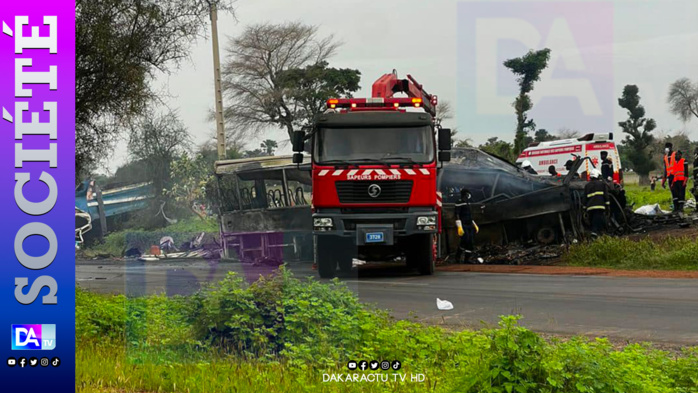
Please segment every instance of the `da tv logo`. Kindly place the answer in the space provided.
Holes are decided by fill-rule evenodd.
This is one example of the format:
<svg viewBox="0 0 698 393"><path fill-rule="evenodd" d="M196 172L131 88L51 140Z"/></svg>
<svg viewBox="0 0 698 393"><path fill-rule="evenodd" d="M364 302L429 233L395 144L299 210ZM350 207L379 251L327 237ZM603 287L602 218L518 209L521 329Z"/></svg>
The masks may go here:
<svg viewBox="0 0 698 393"><path fill-rule="evenodd" d="M53 350L56 346L56 329L55 324L12 324L12 350Z"/></svg>

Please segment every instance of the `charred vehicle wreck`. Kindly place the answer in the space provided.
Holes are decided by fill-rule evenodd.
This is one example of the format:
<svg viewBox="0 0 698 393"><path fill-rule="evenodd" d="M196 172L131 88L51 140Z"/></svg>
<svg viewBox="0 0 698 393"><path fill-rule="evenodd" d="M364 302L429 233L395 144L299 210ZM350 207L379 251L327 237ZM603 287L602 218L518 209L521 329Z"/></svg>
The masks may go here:
<svg viewBox="0 0 698 393"><path fill-rule="evenodd" d="M438 258L443 259L457 251L458 236L455 224L455 204L463 187L469 189L472 195L473 216L480 228L476 245L540 244L545 245L568 242L586 237L586 231L583 189L586 183L575 175L585 161L578 158L569 174L564 177L538 176L530 174L504 160L474 148L458 148L452 150L452 162L445 163L437 178L438 188L442 195L442 230L438 237ZM301 260L308 261L313 259L311 174L309 165L293 165L291 156L220 161L216 163L216 170L221 238L225 257L247 261L265 259L284 261ZM612 203L612 228L619 232L626 230L627 224L624 194L620 186L609 184Z"/></svg>
<svg viewBox="0 0 698 393"><path fill-rule="evenodd" d="M309 169L292 164L290 156L281 156L218 161L215 168L217 193L214 189L211 194L217 195L217 208L220 221L220 235L223 257L249 262L268 261L312 260L313 256L312 221L310 208L311 198L311 181Z"/></svg>
<svg viewBox="0 0 698 393"><path fill-rule="evenodd" d="M452 162L445 166L439 180L439 188L443 196L443 228L440 244L441 257L456 251L458 242L454 204L458 199L461 187L471 191L473 217L481 229L477 237L477 244L486 243L504 245L511 243L546 245L565 242L586 237L584 199L584 187L586 183L577 176L577 172L585 163L585 159L576 159L570 173L563 177L533 175L506 161L474 148L452 149ZM620 186L608 183L611 201L611 229L618 232L626 231L628 224L624 192Z"/></svg>

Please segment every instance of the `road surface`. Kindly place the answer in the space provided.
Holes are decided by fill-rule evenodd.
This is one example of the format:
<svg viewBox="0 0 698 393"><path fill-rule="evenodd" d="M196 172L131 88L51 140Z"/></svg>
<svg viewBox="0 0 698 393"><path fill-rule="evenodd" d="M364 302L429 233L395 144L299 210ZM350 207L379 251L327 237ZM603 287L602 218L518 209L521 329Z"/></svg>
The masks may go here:
<svg viewBox="0 0 698 393"><path fill-rule="evenodd" d="M581 334L639 341L649 341L685 345L698 345L698 279L673 279L546 275L528 274L507 274L439 271L433 276L420 276L399 267L364 268L341 280L364 301L392 311L396 318L408 318L413 313L424 321L455 327L478 327L495 325L500 315L519 314L523 316L522 324L538 332L567 335ZM268 266L255 267L238 263L182 260L151 262L97 261L77 261L77 281L82 287L100 292L139 295L147 293L189 294L196 290L201 283L220 280L229 271L235 271L250 280L275 268ZM289 265L297 277L318 275L307 262ZM451 301L454 305L453 311L440 311L436 309L436 297Z"/></svg>

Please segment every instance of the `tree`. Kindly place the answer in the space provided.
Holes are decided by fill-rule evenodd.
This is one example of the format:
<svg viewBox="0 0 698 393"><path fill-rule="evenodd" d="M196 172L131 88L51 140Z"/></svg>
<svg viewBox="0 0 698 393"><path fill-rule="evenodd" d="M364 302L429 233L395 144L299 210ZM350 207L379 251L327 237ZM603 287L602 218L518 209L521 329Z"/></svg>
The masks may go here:
<svg viewBox="0 0 698 393"><path fill-rule="evenodd" d="M555 139L569 139L578 138L581 134L578 130L572 129L566 127L562 127L556 132L557 138Z"/></svg>
<svg viewBox="0 0 698 393"><path fill-rule="evenodd" d="M279 147L278 146L277 142L275 140L267 139L261 143L260 146L265 152L267 156L273 156L274 154L274 150Z"/></svg>
<svg viewBox="0 0 698 393"><path fill-rule="evenodd" d="M625 85L622 95L618 100L619 105L623 108L627 110L628 120L618 123L623 132L627 134L624 143L628 148L627 155L633 170L639 175L641 185L649 184L649 172L656 168L655 164L652 160L652 149L649 148L654 141L654 137L650 134L656 127L656 122L652 119L645 118L645 109L640 103L639 88L635 85Z"/></svg>
<svg viewBox="0 0 698 393"><path fill-rule="evenodd" d="M228 57L222 69L222 87L226 97L224 115L230 128L239 133L258 132L272 125L286 130L289 135L309 124L317 113L323 110L326 100L333 97L348 96L359 88L360 74L358 70L329 68L327 61L340 45L332 36L318 38L318 27L295 22L280 24L258 24L247 27L241 35L231 40L227 49Z"/></svg>
<svg viewBox="0 0 698 393"><path fill-rule="evenodd" d="M76 86L76 182L93 169L95 165L108 159L114 143L132 118L143 114L152 98L158 96L150 84L158 73L167 73L188 56L189 47L196 37L204 36L209 22L209 2L217 4L219 10L232 12L232 0L76 0L76 66L75 70Z"/></svg>
<svg viewBox="0 0 698 393"><path fill-rule="evenodd" d="M498 139L498 137L492 137L487 140L487 143L479 146L479 149L486 152L506 160L510 162L515 162L517 155L514 153L512 144Z"/></svg>
<svg viewBox="0 0 698 393"><path fill-rule="evenodd" d="M438 103L436 114L436 119L438 124L442 125L444 121L450 120L454 118L454 115L452 107L449 101L444 100ZM453 139L453 143L454 147L471 147L472 139L467 137L461 140L455 139L455 137L458 132L457 127L451 127L451 138Z"/></svg>
<svg viewBox="0 0 698 393"><path fill-rule="evenodd" d="M532 119L528 119L527 113L532 107L532 103L528 94L533 88L533 84L540 79L540 74L547 66L550 55L550 49L546 48L538 51L531 50L522 57L510 59L504 62L504 66L510 69L517 77L517 82L520 88L519 93L513 104L517 118L517 126L514 143L514 153L518 154L526 147L525 140L529 130L535 130L536 126Z"/></svg>
<svg viewBox="0 0 698 393"><path fill-rule="evenodd" d="M170 174L170 165L175 159L184 154L191 144L191 140L188 131L179 119L176 113L170 111L162 115L154 117L146 116L139 119L131 128L128 144L129 154L132 159L142 162L147 169L148 174L158 192L162 192L169 184Z"/></svg>
<svg viewBox="0 0 698 393"><path fill-rule="evenodd" d="M188 154L184 154L172 163L170 176L173 180L171 187L165 190L165 194L180 203L203 219L207 215L199 209L194 208L194 203L198 201L200 202L206 199L207 195L207 185L213 180L213 169L204 155L198 154L192 159Z"/></svg>
<svg viewBox="0 0 698 393"><path fill-rule="evenodd" d="M553 135L549 134L547 130L543 129L540 129L535 132L534 142L542 142L556 140L557 138Z"/></svg>
<svg viewBox="0 0 698 393"><path fill-rule="evenodd" d="M694 84L687 78L681 78L671 84L669 90L668 98L667 100L670 106L670 111L679 117L682 121L687 122L694 116L698 119L698 83Z"/></svg>

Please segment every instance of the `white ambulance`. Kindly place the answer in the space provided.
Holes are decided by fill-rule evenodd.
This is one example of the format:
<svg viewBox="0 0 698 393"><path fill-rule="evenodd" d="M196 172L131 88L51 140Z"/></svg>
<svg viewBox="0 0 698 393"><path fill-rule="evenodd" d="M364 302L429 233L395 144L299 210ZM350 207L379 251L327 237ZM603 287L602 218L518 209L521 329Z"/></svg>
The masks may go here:
<svg viewBox="0 0 698 393"><path fill-rule="evenodd" d="M552 164L560 175L567 175L565 165L566 161L589 157L578 171L580 175L588 180L588 175L593 167L601 171L601 152L605 150L613 164L613 180L617 183L622 183L622 174L620 158L613 137L613 133L597 134L592 133L579 138L532 143L521 153L516 162L519 166L525 161L529 161L533 169L541 176L549 176L548 169Z"/></svg>

